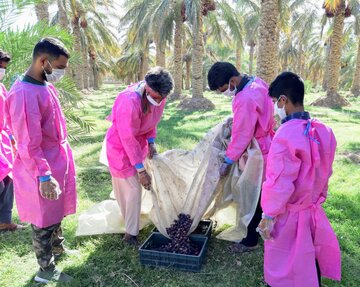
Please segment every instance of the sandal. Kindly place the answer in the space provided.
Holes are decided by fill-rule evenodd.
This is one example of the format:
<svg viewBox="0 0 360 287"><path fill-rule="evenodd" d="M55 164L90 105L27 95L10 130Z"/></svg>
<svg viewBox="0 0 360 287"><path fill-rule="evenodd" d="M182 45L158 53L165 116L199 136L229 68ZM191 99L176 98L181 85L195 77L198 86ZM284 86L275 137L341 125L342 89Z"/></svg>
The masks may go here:
<svg viewBox="0 0 360 287"><path fill-rule="evenodd" d="M254 251L259 248L259 245L252 246L250 247L246 246L241 243L234 243L228 246L228 250L234 253L241 253L250 252Z"/></svg>

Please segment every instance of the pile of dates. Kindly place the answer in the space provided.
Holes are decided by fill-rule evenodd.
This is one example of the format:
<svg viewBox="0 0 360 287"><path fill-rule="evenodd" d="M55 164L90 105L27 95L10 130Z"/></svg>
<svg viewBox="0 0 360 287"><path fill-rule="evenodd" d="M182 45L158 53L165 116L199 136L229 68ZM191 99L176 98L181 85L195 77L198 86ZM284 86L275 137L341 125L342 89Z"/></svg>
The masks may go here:
<svg viewBox="0 0 360 287"><path fill-rule="evenodd" d="M187 235L189 231L193 221L190 216L182 213L178 215L178 219L174 221L174 222L170 227L166 228L166 231L172 241L167 244L163 245L159 248L159 251L189 255L198 255L200 252L200 248L196 244L192 243Z"/></svg>

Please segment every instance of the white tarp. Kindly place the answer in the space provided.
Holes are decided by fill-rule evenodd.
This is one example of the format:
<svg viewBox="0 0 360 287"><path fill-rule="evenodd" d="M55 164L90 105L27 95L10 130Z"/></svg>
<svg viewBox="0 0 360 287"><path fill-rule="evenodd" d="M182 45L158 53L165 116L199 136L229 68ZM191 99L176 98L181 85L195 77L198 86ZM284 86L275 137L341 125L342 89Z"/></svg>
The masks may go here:
<svg viewBox="0 0 360 287"><path fill-rule="evenodd" d="M228 224L235 225L219 234L218 238L233 241L239 241L246 236L246 229L255 211L261 188L263 169L263 161L260 149L255 139L251 143L239 162L233 165L230 176L220 180L219 171L231 135L231 118L210 130L199 144L191 151L185 151L176 149L167 151L146 162L146 167L152 178L152 192L145 192L142 204L142 218L141 225L146 224L146 215L150 212L150 218L160 232L166 235L166 227L170 226L180 213L190 214L193 219L193 224L191 230L195 229L200 219L212 217L219 225ZM124 221L115 200L100 203L84 213L80 216L78 228L76 235L86 235L119 232L124 232ZM105 164L104 156L100 161ZM102 155L106 154L103 149Z"/></svg>

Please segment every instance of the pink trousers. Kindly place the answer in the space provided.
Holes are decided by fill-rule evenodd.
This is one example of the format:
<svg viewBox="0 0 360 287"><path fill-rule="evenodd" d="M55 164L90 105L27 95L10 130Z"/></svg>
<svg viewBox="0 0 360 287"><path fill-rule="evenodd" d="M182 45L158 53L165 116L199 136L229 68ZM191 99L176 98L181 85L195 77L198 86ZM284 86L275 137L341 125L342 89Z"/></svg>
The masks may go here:
<svg viewBox="0 0 360 287"><path fill-rule="evenodd" d="M112 177L112 183L115 196L120 208L122 214L125 220L125 225L126 233L131 234L129 235L137 236L139 232L140 219L141 205L141 199L142 189L139 181L137 175L130 177L126 178Z"/></svg>

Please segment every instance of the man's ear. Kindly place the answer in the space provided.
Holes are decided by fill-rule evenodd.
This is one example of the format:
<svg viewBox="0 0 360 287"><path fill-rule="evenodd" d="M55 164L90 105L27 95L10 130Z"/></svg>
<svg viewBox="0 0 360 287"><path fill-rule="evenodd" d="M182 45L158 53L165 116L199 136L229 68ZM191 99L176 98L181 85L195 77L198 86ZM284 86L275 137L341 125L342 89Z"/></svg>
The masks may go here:
<svg viewBox="0 0 360 287"><path fill-rule="evenodd" d="M45 67L48 59L46 55L41 55L43 56L38 57L37 61L41 63L41 65Z"/></svg>

